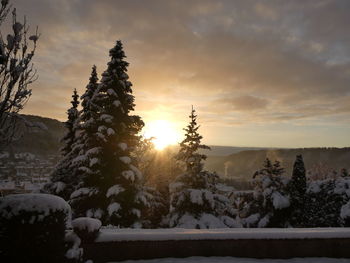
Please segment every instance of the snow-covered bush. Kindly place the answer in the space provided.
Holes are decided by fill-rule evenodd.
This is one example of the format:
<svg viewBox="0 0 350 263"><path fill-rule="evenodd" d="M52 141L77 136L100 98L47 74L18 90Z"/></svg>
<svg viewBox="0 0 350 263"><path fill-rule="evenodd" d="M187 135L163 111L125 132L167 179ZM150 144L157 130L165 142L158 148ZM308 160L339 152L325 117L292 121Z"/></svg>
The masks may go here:
<svg viewBox="0 0 350 263"><path fill-rule="evenodd" d="M70 263L78 263L82 262L83 258L83 248L81 248L81 240L78 235L75 232L71 231L67 231L65 237L65 242L67 250L65 254L65 262Z"/></svg>
<svg viewBox="0 0 350 263"><path fill-rule="evenodd" d="M81 217L73 220L72 223L73 230L84 243L87 243L92 242L98 237L99 233L99 229L100 229L102 224L100 220L92 218L85 217Z"/></svg>
<svg viewBox="0 0 350 263"><path fill-rule="evenodd" d="M141 220L142 228L158 228L167 227L167 224L164 224L164 219L168 213L168 208L165 203L164 197L155 188L144 185L143 188L145 190L138 193L137 198L143 199L143 207L141 210Z"/></svg>
<svg viewBox="0 0 350 263"><path fill-rule="evenodd" d="M56 196L44 194L21 194L17 195L10 195L0 199L0 252L1 262L55 262L59 263L64 262L65 246L64 242L66 226L70 218L70 206L61 198Z"/></svg>
<svg viewBox="0 0 350 263"><path fill-rule="evenodd" d="M343 221L344 221L344 225L345 227L349 227L350 225L350 202L347 202L346 204L341 207L341 209L340 216Z"/></svg>
<svg viewBox="0 0 350 263"><path fill-rule="evenodd" d="M243 220L244 225L248 227L284 227L288 225L287 219L289 215L290 199L287 189L288 179L282 176L284 169L280 167L280 164L277 160L273 165L267 157L264 163L264 167L260 170L256 172L253 178L254 190L254 198L246 208L245 217Z"/></svg>
<svg viewBox="0 0 350 263"><path fill-rule="evenodd" d="M315 181L311 181L306 192L305 205L305 209L303 217L303 227L336 227L343 226L348 223L347 216L347 203L350 199L350 180L346 178L339 178L335 179L328 179Z"/></svg>

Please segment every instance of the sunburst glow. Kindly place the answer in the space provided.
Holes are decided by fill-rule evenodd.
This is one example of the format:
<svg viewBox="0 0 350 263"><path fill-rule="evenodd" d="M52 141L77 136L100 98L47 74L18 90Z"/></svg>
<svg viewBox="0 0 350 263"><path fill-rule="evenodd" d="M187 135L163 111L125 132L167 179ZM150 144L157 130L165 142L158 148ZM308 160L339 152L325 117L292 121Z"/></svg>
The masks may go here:
<svg viewBox="0 0 350 263"><path fill-rule="evenodd" d="M180 134L177 130L174 124L166 120L155 120L157 121L152 121L148 122L146 127L145 128L145 132L144 137L149 138L153 137L154 139L152 140L157 150L161 150L170 145L172 145L178 143L180 139Z"/></svg>

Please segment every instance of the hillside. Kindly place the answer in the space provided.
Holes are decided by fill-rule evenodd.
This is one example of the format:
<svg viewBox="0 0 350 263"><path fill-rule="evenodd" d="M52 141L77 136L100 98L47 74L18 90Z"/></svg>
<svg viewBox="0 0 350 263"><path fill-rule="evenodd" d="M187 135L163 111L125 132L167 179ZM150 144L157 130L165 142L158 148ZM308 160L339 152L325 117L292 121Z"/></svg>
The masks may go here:
<svg viewBox="0 0 350 263"><path fill-rule="evenodd" d="M62 138L65 129L63 123L59 121L54 119L31 115L22 115L27 121L33 124L29 127L21 123L20 126L20 131L22 134L21 138L13 143L11 147L13 152L18 153L25 152L29 152L41 156L58 154L60 147L60 139Z"/></svg>
<svg viewBox="0 0 350 263"><path fill-rule="evenodd" d="M291 149L274 149L247 147L215 146L211 146L212 151L204 151L209 156L205 164L206 169L217 172L221 175L238 180L249 180L257 169L259 169L267 157L273 160L279 160L286 169L287 176L291 173L293 163L297 154L303 154L306 167L309 171L322 168L330 170L334 169L338 170L342 168L350 168L350 148L313 148ZM60 142L65 130L63 123L57 120L38 116L28 115L22 115L29 121L35 124L34 127L29 128L22 125L22 131L24 135L21 139L15 142L12 146L13 151L17 153L28 152L43 156L59 154Z"/></svg>
<svg viewBox="0 0 350 263"><path fill-rule="evenodd" d="M342 168L350 168L350 148L302 148L300 149L277 149L251 150L243 151L226 156L208 156L206 164L207 169L218 172L219 174L238 179L249 180L256 170L260 168L267 157L273 160L277 160L281 162L282 166L286 168L286 174L290 175L292 171L292 167L297 154L302 154L304 159L305 164L308 171L320 169L323 170L339 170Z"/></svg>

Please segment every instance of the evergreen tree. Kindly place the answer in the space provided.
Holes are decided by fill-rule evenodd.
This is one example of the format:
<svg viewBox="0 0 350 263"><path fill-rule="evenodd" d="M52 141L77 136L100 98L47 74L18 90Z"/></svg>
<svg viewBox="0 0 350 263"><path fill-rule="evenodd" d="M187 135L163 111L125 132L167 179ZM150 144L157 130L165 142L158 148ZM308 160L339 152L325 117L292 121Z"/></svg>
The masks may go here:
<svg viewBox="0 0 350 263"><path fill-rule="evenodd" d="M98 87L98 78L96 68L96 66L94 65L90 76L88 85L86 87L85 93L81 97L82 104L82 109L80 112L79 122L78 123L79 135L77 139L72 148L72 154L75 158L73 160L72 167L76 168L79 167L84 166L84 162L88 161L85 157L87 150L99 145L98 144L96 138L96 133L99 123L98 119L98 115L100 107L96 103L95 98L95 94ZM83 175L86 171L79 169L75 169L76 178L77 177L81 180ZM99 149L94 149L96 152Z"/></svg>
<svg viewBox="0 0 350 263"><path fill-rule="evenodd" d="M249 206L247 216L243 221L249 226L266 227L283 227L287 224L286 220L288 216L289 212L287 208L290 206L289 196L286 188L287 184L287 179L281 176L284 172L284 168L282 168L279 161L275 161L274 165L267 157L262 168L253 175L254 193L254 198Z"/></svg>
<svg viewBox="0 0 350 263"><path fill-rule="evenodd" d="M86 87L85 93L81 96L82 103L82 109L80 112L79 122L78 123L79 135L76 141L73 145L71 154L72 160L70 167L74 174L75 186L75 190L81 188L84 177L93 172L88 168L90 164L91 158L101 150L96 137L96 132L99 124L98 115L100 107L96 103L95 94L98 87L98 78L95 64L92 69L88 84ZM79 214L78 209L76 209L73 214ZM84 210L84 205L79 209Z"/></svg>
<svg viewBox="0 0 350 263"><path fill-rule="evenodd" d="M291 198L291 224L294 226L302 226L303 217L304 213L305 194L307 185L306 175L306 171L302 155L297 155L294 163L291 181L290 180L289 186L289 190Z"/></svg>
<svg viewBox="0 0 350 263"><path fill-rule="evenodd" d="M170 227L200 228L210 228L225 227L229 226L233 227L238 225L232 217L235 213L227 198L217 190L218 177L215 173L211 173L203 170L203 165L202 161L206 159L207 156L197 151L201 149L210 149L208 146L201 144L202 137L198 132L199 127L196 120L195 110L192 108L189 125L184 129L186 133L185 138L180 144L180 148L177 159L184 164L184 173L176 178L175 182L170 185Z"/></svg>
<svg viewBox="0 0 350 263"><path fill-rule="evenodd" d="M350 199L347 194L349 185L347 181L342 178L336 179L328 179L315 181L311 182L307 189L307 193L305 197L305 206L302 225L302 227L337 227L342 226L341 211L342 206Z"/></svg>
<svg viewBox="0 0 350 263"><path fill-rule="evenodd" d="M74 190L74 171L72 168L72 161L73 157L72 152L73 146L77 140L77 124L79 116L78 107L79 103L78 96L76 89L75 88L72 98L71 102L72 106L67 112L68 116L68 120L65 122L66 132L61 142L65 145L61 149L62 158L57 165L51 175L51 182L44 186L44 191L45 191L55 195L59 195L66 200L68 200L70 195Z"/></svg>
<svg viewBox="0 0 350 263"><path fill-rule="evenodd" d="M79 96L76 90L75 88L72 97L72 102L71 100L72 107L68 110L67 115L68 113L68 119L65 123L65 128L66 126L67 131L65 135L62 140L64 144L63 148L61 150L61 154L64 156L68 155L72 150L72 146L74 143L76 139L76 131L77 133L76 125L79 115L78 107L79 103Z"/></svg>
<svg viewBox="0 0 350 263"><path fill-rule="evenodd" d="M134 158L130 154L139 141L138 132L143 128L143 122L139 116L129 115L134 109L134 98L132 94L131 83L128 79L127 70L128 63L124 60L125 56L121 41L117 41L115 47L110 50L109 54L111 58L106 71L102 74L101 82L91 100L96 110L94 119L86 125L90 126L90 135L87 139L92 143L84 146L85 149L76 160L83 160L77 168L85 173L80 188L71 195L71 203L76 216L86 216L99 218L106 224L128 227L134 226L140 222L141 216L141 210L145 205L149 205L148 201L149 193L145 192L141 184L142 174L136 167Z"/></svg>
<svg viewBox="0 0 350 263"><path fill-rule="evenodd" d="M81 96L82 104L81 118L81 122L85 125L84 128L85 129L87 125L88 127L89 122L93 122L95 121L94 116L98 112L98 108L94 104L93 97L97 89L98 85L98 79L97 72L95 64L92 68L92 70L91 75L89 79L89 84L87 85L85 93Z"/></svg>

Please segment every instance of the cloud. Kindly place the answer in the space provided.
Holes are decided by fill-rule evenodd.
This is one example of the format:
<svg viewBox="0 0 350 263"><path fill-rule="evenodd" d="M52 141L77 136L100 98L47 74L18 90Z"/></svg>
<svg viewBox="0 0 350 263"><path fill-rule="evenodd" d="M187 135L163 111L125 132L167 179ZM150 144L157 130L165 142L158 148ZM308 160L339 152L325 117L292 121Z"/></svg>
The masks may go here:
<svg viewBox="0 0 350 263"><path fill-rule="evenodd" d="M223 110L224 110L228 108L232 110L233 111L249 111L262 110L267 108L268 102L267 100L262 98L247 95L243 96L242 96L230 98L231 97L225 98L221 98L214 101L213 100L213 104L217 106L217 109L223 108Z"/></svg>
<svg viewBox="0 0 350 263"><path fill-rule="evenodd" d="M26 13L30 23L39 25L42 35L35 61L41 77L33 86L33 103L28 103L28 110L41 114L39 105L32 106L34 102L41 100L43 94L53 102L52 110L48 112L53 117L65 118L61 110L69 105L70 94L75 87L82 93L88 80L91 67L95 63L100 74L105 69L108 58L108 49L112 47L116 39L122 39L130 63L129 72L136 97L137 111L148 119L161 110L177 119L181 115L187 116L190 105L195 105L202 111L206 120L213 120L218 112L228 114L220 119L224 125L243 124L249 122L263 123L278 122L296 123L306 119L321 122L323 117L347 115L350 110L346 103L349 99L350 63L349 1L289 1L285 4L278 1L265 2L248 0L236 1L183 0L177 1L152 0L145 2L133 0L106 1L78 0L72 1L40 0L30 1L18 0L13 3L21 13Z"/></svg>

